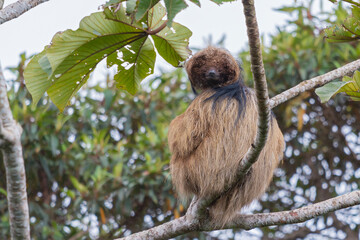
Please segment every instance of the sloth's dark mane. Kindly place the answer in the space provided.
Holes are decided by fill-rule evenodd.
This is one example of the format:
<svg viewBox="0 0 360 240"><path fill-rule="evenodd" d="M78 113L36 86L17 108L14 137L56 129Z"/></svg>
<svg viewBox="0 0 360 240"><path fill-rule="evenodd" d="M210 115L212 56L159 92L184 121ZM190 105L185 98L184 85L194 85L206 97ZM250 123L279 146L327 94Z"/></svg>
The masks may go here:
<svg viewBox="0 0 360 240"><path fill-rule="evenodd" d="M212 96L204 100L204 102L209 101L213 101L212 108L213 111L215 111L218 103L221 103L223 100L227 99L228 103L227 103L229 107L229 103L230 105L232 99L235 99L238 103L238 115L235 123L237 123L242 115L246 107L246 88L241 80L238 81L232 84L226 86L213 88L215 92Z"/></svg>

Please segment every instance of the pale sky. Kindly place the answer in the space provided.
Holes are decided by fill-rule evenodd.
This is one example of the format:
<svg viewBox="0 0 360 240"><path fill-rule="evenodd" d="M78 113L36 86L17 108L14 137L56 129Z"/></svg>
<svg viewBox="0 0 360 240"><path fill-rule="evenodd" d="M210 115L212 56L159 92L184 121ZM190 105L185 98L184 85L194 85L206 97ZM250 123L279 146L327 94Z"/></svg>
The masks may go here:
<svg viewBox="0 0 360 240"><path fill-rule="evenodd" d="M19 60L19 54L26 51L28 55L40 52L45 46L49 44L54 34L59 31L63 31L70 28L74 29L78 28L79 23L82 18L98 10L99 5L103 4L106 0L100 1L78 0L51 0L32 9L18 18L0 25L0 61L3 67L15 66ZM175 21L187 26L194 34L190 39L190 47L204 47L204 38L207 38L211 33L214 41L218 41L224 33L227 36L225 46L233 53L237 53L246 46L247 39L242 7L241 1L237 1L232 3L226 3L220 6L208 0L201 0L202 7L200 8L188 1L189 7L176 16ZM256 0L256 7L260 31L265 37L265 42L269 33L274 33L277 25L283 25L288 15L272 10L290 2L286 0ZM162 68L171 69L170 65L166 64L162 61L157 61L157 65L161 65ZM5 6L11 3L15 2L15 0L5 0ZM10 76L8 70L4 76ZM106 70L102 68L101 72L104 73ZM326 0L324 4L329 4Z"/></svg>

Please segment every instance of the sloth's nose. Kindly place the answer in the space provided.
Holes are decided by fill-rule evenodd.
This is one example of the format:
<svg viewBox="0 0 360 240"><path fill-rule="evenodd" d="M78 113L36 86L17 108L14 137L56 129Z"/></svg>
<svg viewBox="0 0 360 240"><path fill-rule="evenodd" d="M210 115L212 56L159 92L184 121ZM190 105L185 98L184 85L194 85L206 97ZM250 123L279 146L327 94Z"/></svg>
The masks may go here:
<svg viewBox="0 0 360 240"><path fill-rule="evenodd" d="M216 71L213 69L211 69L211 71L210 69L208 73L209 77L214 78L216 75Z"/></svg>
<svg viewBox="0 0 360 240"><path fill-rule="evenodd" d="M219 76L218 71L217 73L216 69L210 69L209 71L208 69L206 76L207 80L217 80Z"/></svg>

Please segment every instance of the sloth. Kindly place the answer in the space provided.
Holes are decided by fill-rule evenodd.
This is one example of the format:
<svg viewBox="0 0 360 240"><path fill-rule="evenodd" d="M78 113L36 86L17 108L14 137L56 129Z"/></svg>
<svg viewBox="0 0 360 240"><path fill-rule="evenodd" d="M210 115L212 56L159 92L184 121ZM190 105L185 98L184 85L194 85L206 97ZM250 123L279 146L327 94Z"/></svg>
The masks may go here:
<svg viewBox="0 0 360 240"><path fill-rule="evenodd" d="M222 193L228 184L232 183L236 178L239 164L253 143L256 135L258 114L256 96L254 90L245 86L242 79L242 70L235 58L226 50L214 47L209 47L200 51L187 61L185 67L194 92L199 93L184 113L176 117L170 124L168 134L168 141L171 154L170 169L172 182L180 199L186 201L195 195L199 197L204 197ZM210 207L209 212L211 220L214 224L225 224L233 220L234 216L244 207L260 197L266 190L272 179L274 172L283 156L284 147L284 140L275 118L271 114L268 139L258 159L253 165L241 182L237 184L235 188L221 195L219 199Z"/></svg>

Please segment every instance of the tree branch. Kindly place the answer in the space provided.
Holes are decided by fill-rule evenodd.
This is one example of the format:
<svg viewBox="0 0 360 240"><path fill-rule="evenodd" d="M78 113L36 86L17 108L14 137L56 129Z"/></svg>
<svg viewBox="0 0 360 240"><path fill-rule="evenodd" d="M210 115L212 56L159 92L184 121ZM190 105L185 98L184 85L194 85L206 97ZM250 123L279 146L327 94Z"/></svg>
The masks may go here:
<svg viewBox="0 0 360 240"><path fill-rule="evenodd" d="M302 82L299 84L281 93L270 99L269 106L270 104L270 108L273 108L280 104L289 100L290 99L295 97L301 93L321 86L336 79L352 73L360 68L360 59L357 60L336 69L327 73Z"/></svg>
<svg viewBox="0 0 360 240"><path fill-rule="evenodd" d="M299 223L304 222L315 217L329 213L337 210L342 209L360 204L360 190L348 193L341 196L336 197L314 204L293 210L289 211L276 212L272 213L264 213L247 215L243 215L239 214L239 217L235 218L234 222L225 226L225 228L239 228L243 229L248 230L258 227L263 227L275 225L279 225ZM217 226L217 228L213 228L210 230L222 229L221 226ZM209 230L208 228L203 230Z"/></svg>
<svg viewBox="0 0 360 240"><path fill-rule="evenodd" d="M240 163L238 176L244 176L251 166L252 164L256 162L266 142L268 135L270 113L270 109L268 103L269 99L268 94L268 90L264 66L262 58L260 38L256 16L254 2L254 0L243 0L244 12L246 23L250 49L251 65L255 86L255 90L257 98L258 110L258 116L257 133L255 141L252 148L250 148L244 158Z"/></svg>
<svg viewBox="0 0 360 240"><path fill-rule="evenodd" d="M147 230L137 233L131 235L123 238L115 239L116 240L129 240L150 239L169 239L186 233L198 230L198 225L194 219L190 219L187 214L184 216L179 218Z"/></svg>
<svg viewBox="0 0 360 240"><path fill-rule="evenodd" d="M0 65L0 145L0 149L4 163L6 172L7 188L7 197L10 220L11 238L13 239L30 240L30 235L29 214L26 189L26 182L24 162L22 154L22 148L20 139L22 131L21 126L15 121L14 121L7 97L7 91L5 79Z"/></svg>
<svg viewBox="0 0 360 240"><path fill-rule="evenodd" d="M257 227L265 227L269 226L291 224L304 222L315 217L342 209L360 204L360 191L356 191L314 204L300 208L294 210L270 213L251 214L249 215L240 214L234 218L233 222L224 226L220 224L215 226L208 222L200 224L194 218L190 218L188 214L182 217L150 229L123 238L115 239L118 240L159 239L167 239L194 231L211 231L215 230L239 228L247 230L253 229Z"/></svg>
<svg viewBox="0 0 360 240"><path fill-rule="evenodd" d="M33 8L42 3L49 1L50 0L20 0L16 2L5 7L4 9L0 10L0 25L8 21L18 17L32 8Z"/></svg>

